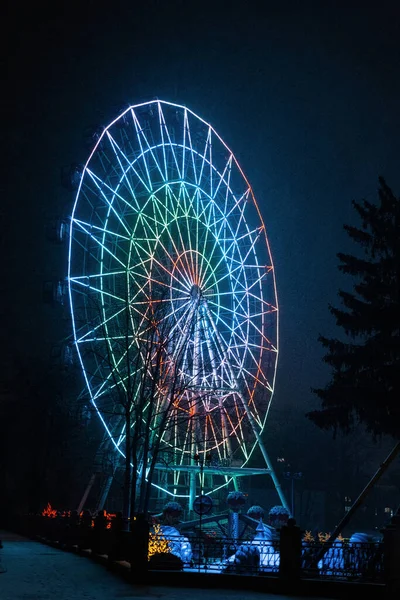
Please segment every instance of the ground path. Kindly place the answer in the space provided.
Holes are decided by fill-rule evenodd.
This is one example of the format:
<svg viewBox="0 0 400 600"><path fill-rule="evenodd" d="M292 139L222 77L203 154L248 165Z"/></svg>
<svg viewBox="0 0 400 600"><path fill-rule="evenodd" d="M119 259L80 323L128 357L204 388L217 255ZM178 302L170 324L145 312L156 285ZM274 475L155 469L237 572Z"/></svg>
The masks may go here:
<svg viewBox="0 0 400 600"><path fill-rule="evenodd" d="M121 598L141 600L293 600L298 597L243 590L205 589L184 588L150 585L139 586L128 582L118 575L92 560L73 553L64 551L14 534L0 530L0 539L4 545L0 552L0 600L117 600ZM324 600L314 596L313 600Z"/></svg>

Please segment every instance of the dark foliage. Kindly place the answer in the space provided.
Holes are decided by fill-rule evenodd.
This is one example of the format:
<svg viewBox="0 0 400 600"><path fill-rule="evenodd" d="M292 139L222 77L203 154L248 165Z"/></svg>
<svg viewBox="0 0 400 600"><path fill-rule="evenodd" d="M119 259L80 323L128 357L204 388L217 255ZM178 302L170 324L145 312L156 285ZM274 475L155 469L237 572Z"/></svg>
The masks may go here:
<svg viewBox="0 0 400 600"><path fill-rule="evenodd" d="M183 571L183 561L177 556L171 553L163 553L159 552L151 556L149 560L149 570L172 570Z"/></svg>
<svg viewBox="0 0 400 600"><path fill-rule="evenodd" d="M345 225L345 229L353 241L359 245L362 257L341 253L337 255L340 261L339 269L354 278L353 292L338 291L343 308L328 307L339 327L345 332L346 341L320 336L319 340L327 351L324 360L332 369L331 381L325 388L312 390L321 399L321 409L310 412L305 415L322 429L332 430L335 434L339 430L347 434L360 422L374 437L386 434L400 440L400 306L399 295L400 247L400 202L381 176L378 189L379 201L375 204L365 201L352 203L361 220L361 228Z"/></svg>
<svg viewBox="0 0 400 600"><path fill-rule="evenodd" d="M49 367L46 361L39 359L23 360L17 357L10 362L8 370L1 378L0 405L0 508L13 512L41 512L49 502L58 509L76 507L87 483L88 473L98 441L96 429L82 410L82 405L77 401L74 374Z"/></svg>

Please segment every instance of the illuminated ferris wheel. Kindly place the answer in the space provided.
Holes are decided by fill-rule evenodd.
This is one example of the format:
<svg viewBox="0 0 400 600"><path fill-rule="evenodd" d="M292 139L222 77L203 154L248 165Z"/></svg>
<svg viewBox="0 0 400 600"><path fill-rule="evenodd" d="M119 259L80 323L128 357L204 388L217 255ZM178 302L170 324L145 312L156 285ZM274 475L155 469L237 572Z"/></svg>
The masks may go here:
<svg viewBox="0 0 400 600"><path fill-rule="evenodd" d="M175 497L188 497L191 504L200 487L210 493L237 480L242 474L269 473L282 502L286 504L262 439L274 389L278 352L278 308L274 269L263 220L250 186L232 152L211 126L184 106L158 100L129 107L100 132L86 165L81 170L78 189L71 217L68 280L74 339L91 402L96 409L117 451L123 454L126 431L122 422L116 419L115 390L127 380L127 369L147 369L144 364L134 366L126 360L128 347L135 342L134 328L144 323L157 303L162 306L162 320L170 331L169 361L175 361L180 385L166 418L157 434L174 458L158 466L158 488ZM252 467L251 457L257 446L265 462L261 468ZM164 392L159 385L150 402L162 405Z"/></svg>

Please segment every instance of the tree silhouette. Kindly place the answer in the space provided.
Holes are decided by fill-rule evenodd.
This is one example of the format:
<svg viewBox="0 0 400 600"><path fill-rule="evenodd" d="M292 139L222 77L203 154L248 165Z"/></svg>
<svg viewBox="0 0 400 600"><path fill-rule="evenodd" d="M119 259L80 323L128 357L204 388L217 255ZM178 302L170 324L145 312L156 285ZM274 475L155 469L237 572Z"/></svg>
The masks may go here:
<svg viewBox="0 0 400 600"><path fill-rule="evenodd" d="M321 408L305 414L320 428L333 431L334 435L340 430L346 434L350 433L359 422L375 437L387 434L400 441L400 302L399 298L400 258L400 202L386 183L383 177L379 177L378 202L374 204L366 201L352 203L361 220L361 228L344 224L344 229L361 250L360 256L338 253L340 271L353 277L355 281L352 293L340 289L339 294L343 308L337 308L330 305L329 310L336 319L336 323L345 332L345 340L320 336L319 340L327 351L323 359L331 368L332 374L330 382L323 388L312 388L321 401Z"/></svg>
<svg viewBox="0 0 400 600"><path fill-rule="evenodd" d="M12 354L1 378L0 401L0 479L3 483L0 506L16 512L40 512L49 502L58 508L69 507L77 501L76 492L78 485L84 482L92 454L95 449L95 428L83 422L80 405L76 401L76 388L73 371L50 366L44 357L28 357Z"/></svg>
<svg viewBox="0 0 400 600"><path fill-rule="evenodd" d="M154 293L152 298L143 298L141 311L133 311L128 288L119 292L122 303L108 306L108 317L104 318L102 305L94 300L86 310L85 314L96 333L96 339L87 353L84 361L92 368L86 372L101 391L97 405L102 416L107 419L108 429L114 444L114 453L120 453L124 458L123 513L126 523L131 515L147 512L155 468L160 456L173 450L173 430L188 427L187 421L189 412L201 399L193 387L196 371L188 375L182 363L187 360L186 343L194 323L190 321L181 331L170 313L169 298L165 292Z"/></svg>

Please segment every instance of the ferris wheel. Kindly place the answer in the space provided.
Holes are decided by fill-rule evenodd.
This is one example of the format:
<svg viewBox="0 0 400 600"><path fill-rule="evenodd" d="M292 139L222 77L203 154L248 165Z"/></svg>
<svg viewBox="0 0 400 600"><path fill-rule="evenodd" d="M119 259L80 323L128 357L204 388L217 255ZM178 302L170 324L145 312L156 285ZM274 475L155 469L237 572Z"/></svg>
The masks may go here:
<svg viewBox="0 0 400 600"><path fill-rule="evenodd" d="M122 421L116 419L115 390L127 381L127 369L145 369L144 364L133 367L127 359L128 347L134 343L134 329L143 325L156 304L162 307L162 320L170 332L169 360L175 363L180 385L163 425L157 434L173 457L165 466L159 465L158 487L174 497L188 497L192 504L197 491L200 461L203 487L206 475L208 493L234 482L243 474L269 473L283 504L287 505L262 439L274 390L278 353L278 305L274 269L264 222L251 188L232 152L212 127L186 107L159 100L128 107L98 134L93 150L79 174L79 184L71 216L68 270L68 282L74 341L83 372L88 394L116 450L123 455L126 432ZM252 466L251 457L258 446L264 463L262 469ZM150 402L163 403L163 393L159 387Z"/></svg>

